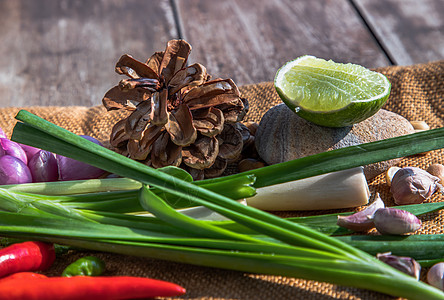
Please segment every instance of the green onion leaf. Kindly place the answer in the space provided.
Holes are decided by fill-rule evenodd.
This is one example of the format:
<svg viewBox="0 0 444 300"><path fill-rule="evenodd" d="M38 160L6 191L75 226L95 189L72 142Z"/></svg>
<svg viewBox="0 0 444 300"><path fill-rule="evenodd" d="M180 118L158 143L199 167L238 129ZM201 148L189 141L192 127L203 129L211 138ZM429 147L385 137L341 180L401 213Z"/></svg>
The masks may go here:
<svg viewBox="0 0 444 300"><path fill-rule="evenodd" d="M139 255L216 267L231 268L244 271L297 277L365 288L411 299L444 299L442 292L394 269L347 243L356 243L356 238L347 240L348 237L333 238L301 225L239 203L196 184L151 168L99 146L25 111L20 111L16 117L21 121L14 127L13 140L76 159L108 171L140 182L160 191L165 195L176 196L196 205L202 205L231 219L239 225L249 229L253 233L248 235L206 222L195 222L175 211L149 188L145 199L154 203L140 203L160 217L154 221L133 223L133 216L117 217L117 213L89 211L71 208L73 217L66 213L62 213L64 202L59 202L48 210L46 206L36 208L41 214L28 215L22 213L0 212L0 234L6 236L31 237L95 250L114 251L124 254ZM299 179L441 148L444 143L444 129L441 128L376 142L331 151L243 173L207 181L207 185L228 186L232 180L251 175L257 177L253 187L260 187ZM193 235L193 230L202 224L204 235L210 235L203 238ZM66 224L79 224L72 229L68 229ZM75 218L75 212L88 219ZM177 229L181 226L186 228L181 232ZM223 234L212 238L215 232ZM100 220L109 223L103 225ZM155 231L162 228L167 231Z"/></svg>

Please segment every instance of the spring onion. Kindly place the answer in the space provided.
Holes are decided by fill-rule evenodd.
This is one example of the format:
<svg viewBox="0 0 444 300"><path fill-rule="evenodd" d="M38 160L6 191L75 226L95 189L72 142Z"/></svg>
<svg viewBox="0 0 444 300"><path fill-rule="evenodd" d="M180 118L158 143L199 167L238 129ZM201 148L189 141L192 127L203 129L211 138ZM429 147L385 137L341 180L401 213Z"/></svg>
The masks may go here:
<svg viewBox="0 0 444 300"><path fill-rule="evenodd" d="M245 241L197 237L189 232L185 234L176 228L167 225L155 226L158 219L139 217L139 223L146 223L145 229L130 227L131 221L125 225L102 224L98 222L86 222L78 219L40 213L35 215L0 212L0 231L1 235L37 239L89 249L165 259L181 262L253 272L291 276L326 281L338 284L367 288L400 296L407 296L407 292L403 292L389 285L400 285L414 295L426 296L430 299L442 299L435 291L401 273L387 266L380 265L369 257L355 252L353 256L345 250L341 253L318 250L308 247L290 246L284 243L280 243L269 237L252 235L256 239L263 239L264 243ZM90 216L95 213L86 211L83 216ZM391 279L383 285L379 281ZM133 220L136 216L126 216Z"/></svg>
<svg viewBox="0 0 444 300"><path fill-rule="evenodd" d="M161 233L151 228L134 230L130 224L125 225L100 224L101 215L94 212L71 208L72 218L68 210L59 214L64 207L61 201L52 207L47 203L40 205L34 202L28 203L30 214L17 212L0 212L0 234L19 237L30 237L68 245L103 251L112 251L125 254L146 256L214 267L229 268L250 272L290 276L364 288L411 299L444 299L442 292L400 272L379 261L372 256L342 241L301 225L238 203L229 198L192 183L148 167L84 140L73 134L22 110L17 117L22 123L16 125L13 135L14 140L76 159L125 177L139 181L163 192L209 208L252 230L253 234L239 241L237 232L215 236L203 237L191 230L197 225L188 219L175 217L165 218L169 208L166 202L151 211L169 225ZM396 138L332 151L260 169L222 179L211 180L211 185L248 175L256 176L255 187L259 187L308 177L389 159L437 149L444 145L444 129L437 129ZM177 232L180 226L185 231Z"/></svg>

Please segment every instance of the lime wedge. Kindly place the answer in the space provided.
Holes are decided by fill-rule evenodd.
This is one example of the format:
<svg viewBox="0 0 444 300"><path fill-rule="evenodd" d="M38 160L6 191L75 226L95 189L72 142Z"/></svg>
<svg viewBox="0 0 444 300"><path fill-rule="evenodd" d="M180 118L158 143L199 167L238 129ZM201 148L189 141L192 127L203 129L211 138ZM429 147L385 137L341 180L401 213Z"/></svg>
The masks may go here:
<svg viewBox="0 0 444 300"><path fill-rule="evenodd" d="M372 71L362 66L354 64L342 64L306 55L287 63L278 70L274 82L275 87L283 102L301 117L318 125L330 127L345 127L362 121L373 115L382 107L389 97L391 84L383 74Z"/></svg>

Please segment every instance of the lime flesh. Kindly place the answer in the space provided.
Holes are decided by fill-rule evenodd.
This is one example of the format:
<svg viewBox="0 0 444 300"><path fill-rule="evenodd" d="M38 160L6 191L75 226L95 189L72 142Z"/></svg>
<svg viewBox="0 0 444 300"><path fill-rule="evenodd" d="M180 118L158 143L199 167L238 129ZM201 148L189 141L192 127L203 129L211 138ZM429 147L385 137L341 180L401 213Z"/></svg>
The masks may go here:
<svg viewBox="0 0 444 300"><path fill-rule="evenodd" d="M376 113L385 103L390 93L390 83L384 75L354 64L344 64L328 61L311 56L304 56L287 63L277 72L274 84L279 95L284 102L300 116L316 124L331 127L342 127L351 125L366 119Z"/></svg>

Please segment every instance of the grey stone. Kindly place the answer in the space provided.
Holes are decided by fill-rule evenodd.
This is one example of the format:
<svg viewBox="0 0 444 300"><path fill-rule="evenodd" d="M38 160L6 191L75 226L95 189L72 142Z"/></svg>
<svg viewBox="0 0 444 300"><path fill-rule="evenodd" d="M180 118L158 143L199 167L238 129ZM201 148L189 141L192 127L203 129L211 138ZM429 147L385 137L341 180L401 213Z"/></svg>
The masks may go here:
<svg viewBox="0 0 444 300"><path fill-rule="evenodd" d="M413 127L407 119L395 113L382 109L378 111L375 115L359 123L352 126L340 128L333 128L318 126L298 116L284 104L279 104L267 111L260 122L255 138L256 147L259 155L267 164L274 164L286 161L331 150L389 138L412 133L414 132ZM390 167L399 163L400 159L391 160L364 166L364 172L368 180L385 171Z"/></svg>

